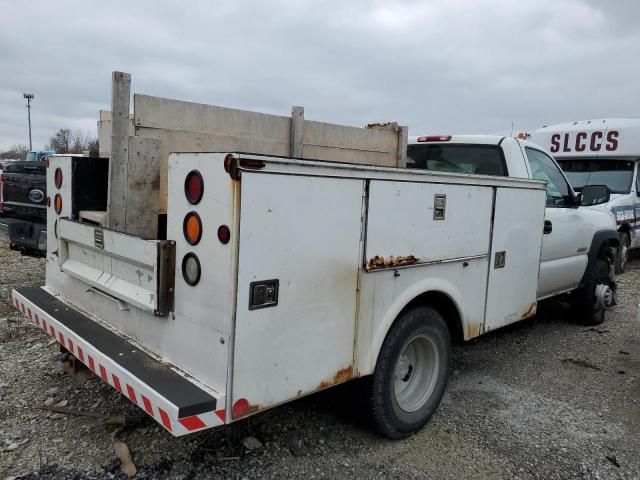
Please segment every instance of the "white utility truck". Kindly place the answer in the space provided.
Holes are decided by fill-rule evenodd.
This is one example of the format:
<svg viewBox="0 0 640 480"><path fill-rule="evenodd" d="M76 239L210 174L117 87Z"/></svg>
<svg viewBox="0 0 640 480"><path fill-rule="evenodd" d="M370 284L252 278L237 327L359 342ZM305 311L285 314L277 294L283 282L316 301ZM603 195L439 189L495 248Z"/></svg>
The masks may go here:
<svg viewBox="0 0 640 480"><path fill-rule="evenodd" d="M618 237L605 212L579 210L573 193L552 160L539 159L516 139L477 137L468 152L455 160L460 167L485 164L499 158L499 171L447 173L404 168L406 139L400 138L401 128L361 129L287 119L290 130L271 129L282 118L144 96L134 97L135 136L129 137L128 91L115 79L114 97L125 91L126 104L112 100L111 158L52 157L48 164L47 189L50 195L46 286L13 290L13 304L62 346L72 365L81 362L177 436L222 425L345 381L367 376L372 416L383 435L399 439L420 429L436 409L446 389L452 341L463 341L534 315L540 298L572 292L574 305L588 324L602 319L614 286L608 265ZM545 202L557 209L552 232L573 241L572 255L556 251L545 258ZM260 155L225 151L225 146L243 140L260 151L286 139L295 155ZM163 206L148 212L129 208L129 203L148 201L146 193L164 189L153 178L166 178L166 221L161 220ZM157 236L130 233L129 215L148 225L159 223ZM164 174L162 152L206 148L216 143L223 145L219 153L170 153ZM558 181L545 191L545 183L528 178L539 168ZM113 204L125 204L120 228L113 229ZM406 166L420 167L420 153L411 145ZM570 216L580 226L581 236L569 230ZM439 143L465 147L456 137ZM417 147L437 146L426 137ZM140 173L139 163L158 166ZM326 161L308 159L309 151ZM129 146L121 164L123 145Z"/></svg>
<svg viewBox="0 0 640 480"><path fill-rule="evenodd" d="M640 118L612 118L579 121L543 127L532 134L531 140L548 149L558 162L576 191L580 191L585 185L605 184L611 191L611 197L608 202L601 204L596 208L610 210L615 214L620 238L617 267L619 273L624 272L629 256L629 250L640 248Z"/></svg>

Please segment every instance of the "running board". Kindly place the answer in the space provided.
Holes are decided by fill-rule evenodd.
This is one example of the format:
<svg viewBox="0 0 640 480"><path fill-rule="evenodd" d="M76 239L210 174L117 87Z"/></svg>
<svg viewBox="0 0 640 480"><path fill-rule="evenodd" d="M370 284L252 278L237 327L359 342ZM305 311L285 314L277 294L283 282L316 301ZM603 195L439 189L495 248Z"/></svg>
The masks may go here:
<svg viewBox="0 0 640 480"><path fill-rule="evenodd" d="M77 310L64 303L43 288L29 287L12 290L13 305L103 380L145 411L174 436L180 436L225 424L225 396L211 391L206 391L175 371L172 367L150 356L128 341Z"/></svg>

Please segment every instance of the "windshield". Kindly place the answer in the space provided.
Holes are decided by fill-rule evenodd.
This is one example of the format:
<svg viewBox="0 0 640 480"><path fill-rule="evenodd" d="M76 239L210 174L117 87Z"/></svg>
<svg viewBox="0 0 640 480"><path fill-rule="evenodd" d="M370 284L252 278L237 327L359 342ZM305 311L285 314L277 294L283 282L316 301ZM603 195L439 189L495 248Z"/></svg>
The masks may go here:
<svg viewBox="0 0 640 480"><path fill-rule="evenodd" d="M506 170L499 146L493 145L433 144L412 144L407 147L407 168L422 169L444 172L506 176Z"/></svg>
<svg viewBox="0 0 640 480"><path fill-rule="evenodd" d="M558 162L575 190L579 191L586 185L606 185L612 193L624 194L630 191L633 174L634 162L626 160L559 160Z"/></svg>

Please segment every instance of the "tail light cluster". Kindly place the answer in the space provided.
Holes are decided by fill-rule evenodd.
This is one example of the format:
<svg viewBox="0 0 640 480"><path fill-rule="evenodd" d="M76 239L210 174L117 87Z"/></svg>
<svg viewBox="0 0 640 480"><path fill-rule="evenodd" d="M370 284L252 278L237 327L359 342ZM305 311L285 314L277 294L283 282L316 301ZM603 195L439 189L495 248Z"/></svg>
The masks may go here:
<svg viewBox="0 0 640 480"><path fill-rule="evenodd" d="M195 210L191 210L185 216L183 222L183 233L186 241L192 246L198 245L202 238L203 232L203 225L201 217ZM184 190L187 201L194 206L198 205L202 199L204 192L204 183L202 175L196 170L192 170L187 175L185 179ZM197 255L193 252L189 252L182 258L182 272L185 282L194 287L199 282L201 275L201 264ZM217 235L219 240L222 244L226 244L230 241L231 233L228 225L220 225L217 231Z"/></svg>
<svg viewBox="0 0 640 480"><path fill-rule="evenodd" d="M55 212L58 216L61 213L63 204L62 197L60 193L56 193L53 200L53 204ZM57 167L54 173L54 184L57 190L61 189L63 181L63 176L61 168ZM50 197L48 195L46 203L49 208L52 202ZM45 162L47 169L49 166L49 159L45 157Z"/></svg>

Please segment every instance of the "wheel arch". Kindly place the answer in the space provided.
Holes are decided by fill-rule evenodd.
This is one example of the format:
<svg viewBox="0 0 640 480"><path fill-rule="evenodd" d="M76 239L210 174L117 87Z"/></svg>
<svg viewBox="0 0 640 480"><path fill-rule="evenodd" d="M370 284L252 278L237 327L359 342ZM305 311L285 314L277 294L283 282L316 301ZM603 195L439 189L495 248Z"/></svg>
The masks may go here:
<svg viewBox="0 0 640 480"><path fill-rule="evenodd" d="M453 283L443 282L441 278L437 284L430 282L416 286L403 293L387 310L373 332L369 354L366 358L366 365L362 365L362 374L373 374L382 345L390 330L402 314L412 308L419 306L429 306L437 310L444 318L450 333L452 342L460 342L476 336L480 333L481 325L477 325L473 332L467 330L462 308L462 293Z"/></svg>
<svg viewBox="0 0 640 480"><path fill-rule="evenodd" d="M609 259L614 265L620 241L618 230L609 229L601 230L594 233L588 255L588 262L582 279L580 283L580 288L584 285L591 270L598 259L605 260Z"/></svg>

